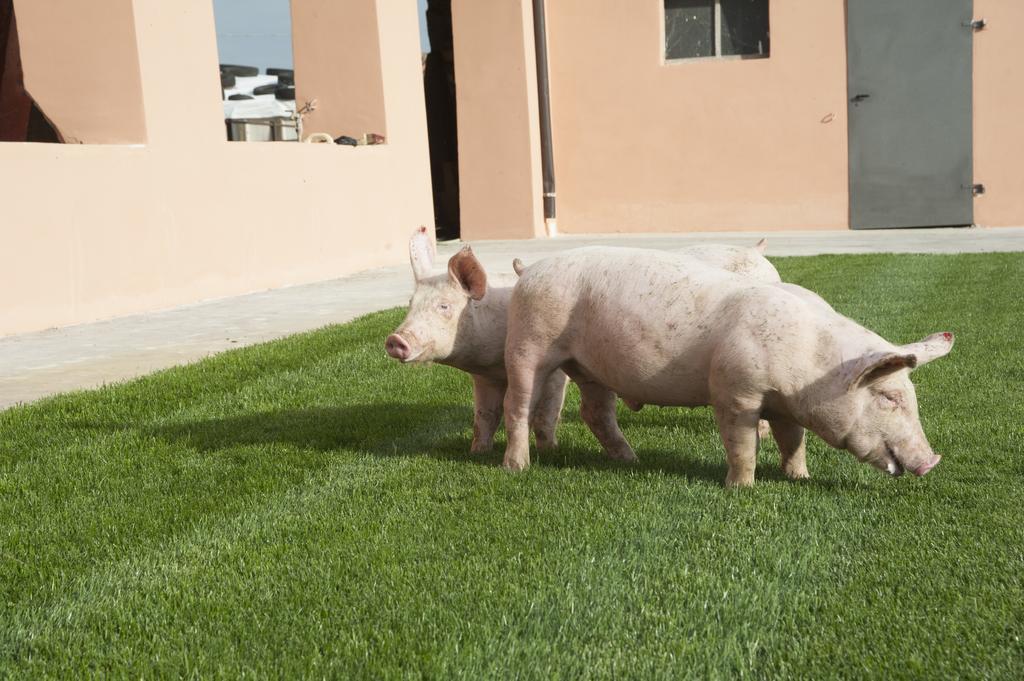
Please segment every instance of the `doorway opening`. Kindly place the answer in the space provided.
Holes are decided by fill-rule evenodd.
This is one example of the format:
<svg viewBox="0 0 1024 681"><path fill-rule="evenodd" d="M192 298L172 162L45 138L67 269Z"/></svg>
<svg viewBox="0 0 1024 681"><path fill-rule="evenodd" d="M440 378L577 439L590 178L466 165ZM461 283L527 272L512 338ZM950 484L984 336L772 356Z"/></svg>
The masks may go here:
<svg viewBox="0 0 1024 681"><path fill-rule="evenodd" d="M58 143L62 142L59 134L25 88L13 0L0 0L0 142L29 142Z"/></svg>
<svg viewBox="0 0 1024 681"><path fill-rule="evenodd" d="M424 83L435 222L438 239L457 239L460 235L460 221L456 95L451 0L425 0L425 24L429 42L424 61Z"/></svg>

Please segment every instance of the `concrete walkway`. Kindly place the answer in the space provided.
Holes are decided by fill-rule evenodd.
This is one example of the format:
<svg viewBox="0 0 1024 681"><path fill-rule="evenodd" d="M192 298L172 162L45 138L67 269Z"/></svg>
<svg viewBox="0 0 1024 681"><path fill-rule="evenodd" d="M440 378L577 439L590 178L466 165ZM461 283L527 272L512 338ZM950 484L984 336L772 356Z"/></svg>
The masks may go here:
<svg viewBox="0 0 1024 681"><path fill-rule="evenodd" d="M0 339L0 409L64 391L93 387L142 375L158 369L191 362L211 354L349 320L367 313L406 304L413 286L408 265L375 270L336 280L237 297L153 313ZM828 253L903 252L936 253L1024 251L1024 228L976 229L949 229L812 232L776 232L769 234L768 255L810 255ZM596 237L562 237L551 240L478 242L472 246L489 271L510 271L512 257L519 257L528 263L560 250L596 244L672 249L703 242L752 245L763 235L751 233L689 233L677 235L639 235ZM463 244L452 242L439 244L438 258L441 263Z"/></svg>

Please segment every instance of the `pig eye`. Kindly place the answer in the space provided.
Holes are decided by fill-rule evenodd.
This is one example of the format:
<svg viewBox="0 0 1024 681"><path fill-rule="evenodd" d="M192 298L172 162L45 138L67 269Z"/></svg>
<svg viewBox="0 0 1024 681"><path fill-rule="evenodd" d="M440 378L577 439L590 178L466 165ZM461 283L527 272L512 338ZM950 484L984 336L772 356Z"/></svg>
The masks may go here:
<svg viewBox="0 0 1024 681"><path fill-rule="evenodd" d="M450 309L450 305L447 303L439 303L438 305L438 309L442 312L448 312Z"/></svg>
<svg viewBox="0 0 1024 681"><path fill-rule="evenodd" d="M897 409L901 403L901 399L899 394L887 393L878 393L878 401L882 407L890 409Z"/></svg>

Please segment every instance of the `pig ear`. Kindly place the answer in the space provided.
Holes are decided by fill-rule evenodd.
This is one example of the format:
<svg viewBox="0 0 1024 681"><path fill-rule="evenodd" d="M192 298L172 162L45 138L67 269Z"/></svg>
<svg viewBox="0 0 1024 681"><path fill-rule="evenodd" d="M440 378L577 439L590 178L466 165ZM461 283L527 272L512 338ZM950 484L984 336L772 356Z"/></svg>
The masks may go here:
<svg viewBox="0 0 1024 681"><path fill-rule="evenodd" d="M946 355L951 351L954 341L954 335L949 332L941 332L933 334L918 342L902 346L901 351L913 354L917 357L917 362L918 366L923 365L933 360Z"/></svg>
<svg viewBox="0 0 1024 681"><path fill-rule="evenodd" d="M410 261L416 282L430 276L433 265L435 252L435 245L428 232L427 227L421 226L411 235L409 243Z"/></svg>
<svg viewBox="0 0 1024 681"><path fill-rule="evenodd" d="M473 253L470 247L466 246L450 258L448 265L449 275L454 284L461 287L472 299L479 300L483 298L487 290L486 272Z"/></svg>
<svg viewBox="0 0 1024 681"><path fill-rule="evenodd" d="M917 357L913 354L907 354L895 353L878 353L863 357L856 365L854 371L854 377L849 386L850 391L865 387L904 368L913 369L918 363Z"/></svg>
<svg viewBox="0 0 1024 681"><path fill-rule="evenodd" d="M768 242L767 238L763 238L755 245L754 249L758 251L762 256L766 251Z"/></svg>

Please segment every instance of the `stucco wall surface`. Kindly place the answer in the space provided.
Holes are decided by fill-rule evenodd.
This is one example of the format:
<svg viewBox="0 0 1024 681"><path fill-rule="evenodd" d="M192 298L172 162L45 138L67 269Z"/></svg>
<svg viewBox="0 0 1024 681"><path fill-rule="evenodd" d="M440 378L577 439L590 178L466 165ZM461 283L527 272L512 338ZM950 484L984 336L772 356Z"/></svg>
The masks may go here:
<svg viewBox="0 0 1024 681"><path fill-rule="evenodd" d="M640 231L834 229L848 226L845 27L843 3L773 0L770 4L771 55L766 59L706 59L664 63L661 1L563 0L547 3L559 229L566 233Z"/></svg>
<svg viewBox="0 0 1024 681"><path fill-rule="evenodd" d="M543 235L540 142L532 0L454 0L452 5L458 129L461 231L463 239L528 238Z"/></svg>
<svg viewBox="0 0 1024 681"><path fill-rule="evenodd" d="M134 15L148 139L144 146L0 144L0 184L3 194L0 245L0 335L72 324L282 286L316 281L405 260L408 235L419 224L433 225L416 11L414 3L377 3L384 104L388 114L388 145L358 148L290 143L227 143L221 109L212 3L207 0L134 0Z"/></svg>
<svg viewBox="0 0 1024 681"><path fill-rule="evenodd" d="M975 199L975 222L982 226L1024 226L1024 70L1021 66L1019 37L1024 27L1024 3L1019 0L975 0L974 16L987 20L987 27L974 35L974 181L985 184L986 194Z"/></svg>
<svg viewBox="0 0 1024 681"><path fill-rule="evenodd" d="M100 11L98 4L77 0L14 0L22 60L25 88L69 143L139 143L147 141L132 0L105 0Z"/></svg>
<svg viewBox="0 0 1024 681"><path fill-rule="evenodd" d="M377 0L305 0L292 3L293 34L302 37L301 44L295 44L295 71L302 76L297 83L298 101L318 100L318 107L304 121L307 132L324 131L335 137L342 135L357 137L369 132L387 135L384 94L382 84L382 61L387 53L382 51L377 14ZM385 0L381 4L401 5Z"/></svg>

